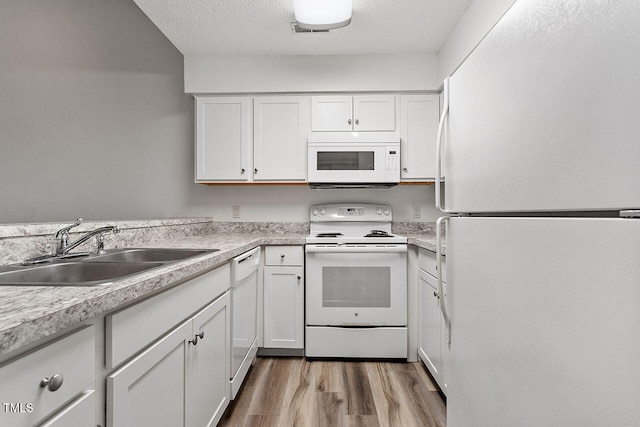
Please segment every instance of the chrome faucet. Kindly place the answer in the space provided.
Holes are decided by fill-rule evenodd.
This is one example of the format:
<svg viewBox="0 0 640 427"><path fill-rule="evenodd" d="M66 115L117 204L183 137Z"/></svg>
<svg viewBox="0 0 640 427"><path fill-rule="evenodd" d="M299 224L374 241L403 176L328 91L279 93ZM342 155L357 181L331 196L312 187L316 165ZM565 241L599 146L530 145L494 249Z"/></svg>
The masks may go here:
<svg viewBox="0 0 640 427"><path fill-rule="evenodd" d="M98 244L97 251L98 255L104 253L104 235L111 233L116 234L121 230L116 226L104 226L86 233L73 243L69 244L69 230L79 225L83 221L82 218L78 218L75 223L61 229L57 231L54 237L54 251L53 255L59 257L68 255L70 251L74 249L87 241L92 237L97 236Z"/></svg>
<svg viewBox="0 0 640 427"><path fill-rule="evenodd" d="M97 237L98 244L97 249L97 254L104 254L104 235L111 233L116 234L121 230L116 226L105 226L88 232L82 236L74 242L70 244L66 244L57 255L61 256L65 256L69 254L69 252L87 241L96 235Z"/></svg>

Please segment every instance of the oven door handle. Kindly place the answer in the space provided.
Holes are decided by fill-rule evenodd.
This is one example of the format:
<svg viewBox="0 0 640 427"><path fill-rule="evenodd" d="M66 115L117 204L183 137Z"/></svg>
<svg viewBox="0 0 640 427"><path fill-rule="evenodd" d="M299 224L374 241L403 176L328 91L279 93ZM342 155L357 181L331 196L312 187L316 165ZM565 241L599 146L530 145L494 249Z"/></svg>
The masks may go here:
<svg viewBox="0 0 640 427"><path fill-rule="evenodd" d="M407 245L312 245L306 244L306 253L407 253Z"/></svg>

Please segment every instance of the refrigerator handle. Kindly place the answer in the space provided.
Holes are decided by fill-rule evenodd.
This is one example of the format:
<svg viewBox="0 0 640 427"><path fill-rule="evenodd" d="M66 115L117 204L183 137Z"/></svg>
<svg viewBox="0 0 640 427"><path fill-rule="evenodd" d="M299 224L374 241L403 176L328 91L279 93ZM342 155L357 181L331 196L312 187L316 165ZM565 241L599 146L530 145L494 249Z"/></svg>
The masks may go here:
<svg viewBox="0 0 640 427"><path fill-rule="evenodd" d="M438 126L436 146L436 163L435 186L435 205L437 209L444 213L449 213L443 206L441 198L441 185L443 181L442 172L442 158L444 150L443 137L444 126L449 110L449 76L444 80L443 99L443 109Z"/></svg>
<svg viewBox="0 0 640 427"><path fill-rule="evenodd" d="M442 252L441 248L442 240L442 225L444 222L447 226L450 217L444 216L437 219L436 224L436 251L437 273L438 293L440 296L440 306L445 324L446 338L447 345L451 343L451 325L446 303L446 298L443 287L442 272Z"/></svg>

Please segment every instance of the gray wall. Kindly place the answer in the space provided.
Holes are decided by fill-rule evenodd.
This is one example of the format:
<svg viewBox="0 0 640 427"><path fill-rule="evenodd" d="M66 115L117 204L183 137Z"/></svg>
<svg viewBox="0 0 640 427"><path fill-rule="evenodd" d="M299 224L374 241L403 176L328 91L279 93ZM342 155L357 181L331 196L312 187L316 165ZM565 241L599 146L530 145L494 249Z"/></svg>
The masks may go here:
<svg viewBox="0 0 640 427"><path fill-rule="evenodd" d="M206 186L193 183L193 97L184 94L183 56L138 8L132 0L0 0L0 223L69 221L81 216L89 221L163 218L183 216L212 216L220 220L257 221L307 221L309 205L350 200L390 204L394 209L394 218L400 220L432 221L438 216L433 209L433 187L411 186L389 190L353 191L311 190L306 187L276 186ZM422 205L424 215L419 219L411 218L411 205ZM241 218L231 218L232 205L241 205Z"/></svg>
<svg viewBox="0 0 640 427"><path fill-rule="evenodd" d="M194 197L204 197L207 189L193 183L193 98L183 93L183 57L131 0L0 0L0 223L22 222L65 221L80 216L90 219L129 219L170 217L187 213Z"/></svg>

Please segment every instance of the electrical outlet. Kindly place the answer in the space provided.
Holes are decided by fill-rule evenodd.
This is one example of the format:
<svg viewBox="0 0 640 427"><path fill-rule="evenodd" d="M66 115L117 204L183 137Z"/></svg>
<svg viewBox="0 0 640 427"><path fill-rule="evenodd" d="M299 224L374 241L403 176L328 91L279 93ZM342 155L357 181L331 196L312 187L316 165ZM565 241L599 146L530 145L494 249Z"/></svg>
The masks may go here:
<svg viewBox="0 0 640 427"><path fill-rule="evenodd" d="M414 219L418 219L421 218L421 206L419 205L413 205L412 207L413 213L413 217Z"/></svg>
<svg viewBox="0 0 640 427"><path fill-rule="evenodd" d="M240 218L240 206L233 206L233 218Z"/></svg>

